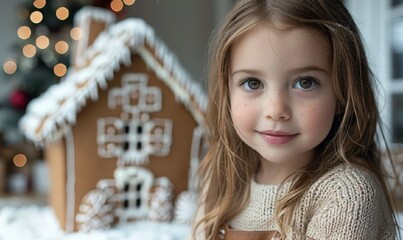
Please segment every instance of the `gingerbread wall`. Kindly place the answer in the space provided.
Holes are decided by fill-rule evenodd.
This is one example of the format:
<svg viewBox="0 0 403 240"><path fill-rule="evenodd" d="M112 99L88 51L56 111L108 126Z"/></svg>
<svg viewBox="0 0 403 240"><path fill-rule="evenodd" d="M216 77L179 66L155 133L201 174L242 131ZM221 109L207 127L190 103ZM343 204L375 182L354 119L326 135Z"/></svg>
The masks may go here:
<svg viewBox="0 0 403 240"><path fill-rule="evenodd" d="M44 149L44 158L46 159L49 169L49 177L50 181L49 185L50 189L49 202L52 207L57 218L62 228L64 228L66 223L66 154L65 141L61 140L53 143Z"/></svg>

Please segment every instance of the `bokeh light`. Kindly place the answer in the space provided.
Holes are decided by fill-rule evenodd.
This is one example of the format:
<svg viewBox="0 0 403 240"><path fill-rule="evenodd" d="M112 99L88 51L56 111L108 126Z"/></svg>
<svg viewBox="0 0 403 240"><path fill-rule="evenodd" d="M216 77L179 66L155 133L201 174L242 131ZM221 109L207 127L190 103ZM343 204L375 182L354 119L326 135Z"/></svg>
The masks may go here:
<svg viewBox="0 0 403 240"><path fill-rule="evenodd" d="M37 48L43 49L47 48L49 45L49 38L43 35L39 36L36 40L36 45L39 47Z"/></svg>
<svg viewBox="0 0 403 240"><path fill-rule="evenodd" d="M15 73L17 69L17 65L16 60L12 59L9 59L5 61L3 65L3 69L5 73L10 74L10 75Z"/></svg>
<svg viewBox="0 0 403 240"><path fill-rule="evenodd" d="M59 7L56 11L56 17L60 20L66 20L69 16L69 10L65 7Z"/></svg>
<svg viewBox="0 0 403 240"><path fill-rule="evenodd" d="M69 47L68 43L64 41L58 41L55 45L55 51L60 54L64 54L68 52Z"/></svg>
<svg viewBox="0 0 403 240"><path fill-rule="evenodd" d="M15 166L20 167L24 167L26 165L27 161L27 157L23 154L18 154L13 157L13 162Z"/></svg>
<svg viewBox="0 0 403 240"><path fill-rule="evenodd" d="M82 29L78 27L74 27L72 30L71 28L70 35L73 40L78 40L82 38L83 34L83 33Z"/></svg>
<svg viewBox="0 0 403 240"><path fill-rule="evenodd" d="M46 4L46 0L35 0L33 3L34 6L39 9L43 8Z"/></svg>
<svg viewBox="0 0 403 240"><path fill-rule="evenodd" d="M24 56L30 58L34 56L35 56L36 52L36 50L35 46L31 44L28 44L24 46L22 50Z"/></svg>
<svg viewBox="0 0 403 240"><path fill-rule="evenodd" d="M118 12L122 10L124 6L123 2L120 0L112 0L112 2L110 4L111 9L116 12Z"/></svg>
<svg viewBox="0 0 403 240"><path fill-rule="evenodd" d="M134 4L135 2L135 0L123 0L124 3L129 6Z"/></svg>
<svg viewBox="0 0 403 240"><path fill-rule="evenodd" d="M17 31L18 37L24 40L28 39L31 35L31 29L29 27L25 26L20 26L22 27L19 27Z"/></svg>
<svg viewBox="0 0 403 240"><path fill-rule="evenodd" d="M67 68L66 65L65 65L61 63L57 64L56 64L53 69L55 75L59 77L60 77L64 76L67 72Z"/></svg>
<svg viewBox="0 0 403 240"><path fill-rule="evenodd" d="M42 21L43 17L42 13L38 11L35 11L31 13L30 18L31 21L36 24L40 23Z"/></svg>

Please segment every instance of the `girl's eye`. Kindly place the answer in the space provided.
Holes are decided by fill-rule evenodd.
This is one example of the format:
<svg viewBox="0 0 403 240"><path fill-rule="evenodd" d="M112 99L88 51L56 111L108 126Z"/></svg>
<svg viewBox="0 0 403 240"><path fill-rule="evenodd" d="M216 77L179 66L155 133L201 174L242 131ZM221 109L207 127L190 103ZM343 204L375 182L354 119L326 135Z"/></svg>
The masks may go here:
<svg viewBox="0 0 403 240"><path fill-rule="evenodd" d="M252 91L257 90L263 87L262 82L259 80L255 78L247 78L241 82L241 86L246 90L248 91Z"/></svg>
<svg viewBox="0 0 403 240"><path fill-rule="evenodd" d="M318 83L314 78L310 77L302 77L298 79L293 85L294 88L304 90L308 90L316 88L319 84Z"/></svg>

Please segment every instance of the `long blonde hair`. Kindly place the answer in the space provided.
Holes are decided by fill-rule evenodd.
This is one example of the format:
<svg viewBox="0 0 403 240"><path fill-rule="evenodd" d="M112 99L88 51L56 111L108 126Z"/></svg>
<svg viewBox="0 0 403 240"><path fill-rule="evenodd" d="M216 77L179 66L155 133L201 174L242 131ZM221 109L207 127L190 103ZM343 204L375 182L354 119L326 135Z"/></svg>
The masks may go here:
<svg viewBox="0 0 403 240"><path fill-rule="evenodd" d="M373 87L375 81L369 66L359 31L348 11L339 0L324 1L320 0L239 0L229 13L211 41L209 72L209 105L206 118L210 137L210 148L199 169L201 198L203 203L204 216L197 226L202 228L209 240L218 239L219 229L242 210L246 206L249 196L249 180L259 169L259 154L242 142L236 133L231 119L228 82L228 66L231 55L230 47L235 40L262 21L279 22L295 27L312 27L321 32L329 41L332 53L332 73L333 87L337 100L337 112L331 131L324 141L316 148L314 161L309 164L304 171L296 175L287 195L278 201L276 207L275 219L283 236L291 224L293 211L301 197L312 184L331 168L341 163L355 164L363 167L374 173L381 185L389 203L390 214L394 215L385 180L385 176L377 143L378 138L377 127L380 121Z"/></svg>

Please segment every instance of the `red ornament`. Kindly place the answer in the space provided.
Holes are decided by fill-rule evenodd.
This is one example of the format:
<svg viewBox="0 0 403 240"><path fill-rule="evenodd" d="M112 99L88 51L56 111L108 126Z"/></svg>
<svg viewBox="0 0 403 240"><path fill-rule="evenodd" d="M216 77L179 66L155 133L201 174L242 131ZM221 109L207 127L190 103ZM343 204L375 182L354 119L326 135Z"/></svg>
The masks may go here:
<svg viewBox="0 0 403 240"><path fill-rule="evenodd" d="M29 98L27 93L22 90L15 90L10 96L10 102L13 107L19 109L25 109L29 101Z"/></svg>

